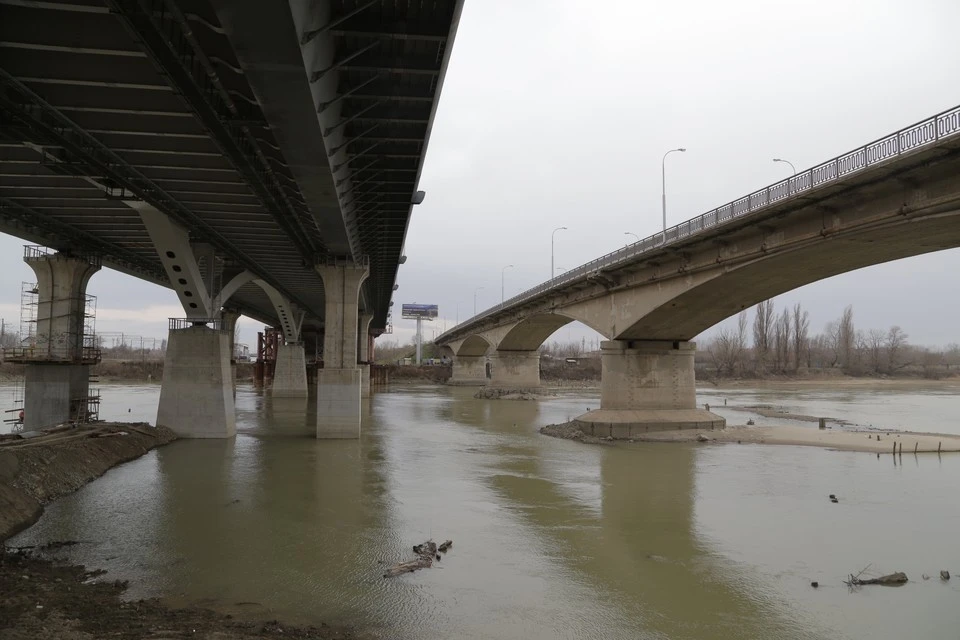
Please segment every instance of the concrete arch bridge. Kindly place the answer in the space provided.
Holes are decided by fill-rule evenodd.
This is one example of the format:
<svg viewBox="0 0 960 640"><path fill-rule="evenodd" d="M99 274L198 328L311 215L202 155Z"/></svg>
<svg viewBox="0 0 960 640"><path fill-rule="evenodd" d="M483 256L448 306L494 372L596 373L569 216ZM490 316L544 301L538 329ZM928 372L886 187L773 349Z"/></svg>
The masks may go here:
<svg viewBox="0 0 960 640"><path fill-rule="evenodd" d="M454 358L454 383L526 388L539 386L539 348L554 331L575 320L598 331L606 340L601 343L602 379L601 408L577 419L587 431L627 438L639 431L673 428L710 428L724 424L721 417L695 407L694 337L717 323L761 301L828 277L876 264L960 246L960 106L912 126L585 265L519 295L468 320L438 337L437 342ZM490 360L493 377L487 382L484 365Z"/></svg>

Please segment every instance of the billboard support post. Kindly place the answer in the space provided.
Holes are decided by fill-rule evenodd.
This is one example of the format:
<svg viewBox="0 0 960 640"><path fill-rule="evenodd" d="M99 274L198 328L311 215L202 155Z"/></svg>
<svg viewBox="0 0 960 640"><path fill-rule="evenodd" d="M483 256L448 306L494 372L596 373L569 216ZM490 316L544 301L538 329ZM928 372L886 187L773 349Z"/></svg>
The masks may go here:
<svg viewBox="0 0 960 640"><path fill-rule="evenodd" d="M422 323L424 319L432 321L438 317L438 305L428 304L402 304L402 317L405 319L415 319L417 323L415 340L416 346L416 363L418 367L422 364L422 346L423 338Z"/></svg>
<svg viewBox="0 0 960 640"><path fill-rule="evenodd" d="M416 332L416 365L421 367L422 361L422 316L417 316L416 321L417 325Z"/></svg>

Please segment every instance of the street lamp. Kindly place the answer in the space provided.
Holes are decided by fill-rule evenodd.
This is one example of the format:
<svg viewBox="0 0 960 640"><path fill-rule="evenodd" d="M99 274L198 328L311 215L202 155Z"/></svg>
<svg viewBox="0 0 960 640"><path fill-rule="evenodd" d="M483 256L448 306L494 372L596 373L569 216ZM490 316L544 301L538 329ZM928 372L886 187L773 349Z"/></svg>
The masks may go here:
<svg viewBox="0 0 960 640"><path fill-rule="evenodd" d="M503 305L505 296L504 295L504 291L505 273L506 269L514 267L514 265L510 264L502 268L501 291L501 306Z"/></svg>
<svg viewBox="0 0 960 640"><path fill-rule="evenodd" d="M459 325L459 306L460 304L459 300L456 304L456 325Z"/></svg>
<svg viewBox="0 0 960 640"><path fill-rule="evenodd" d="M475 289L474 296L474 316L478 315L477 314L477 292L485 288L481 286Z"/></svg>
<svg viewBox="0 0 960 640"><path fill-rule="evenodd" d="M662 204L663 226L664 233L667 229L666 220L666 206L665 183L665 160L668 155L675 152L685 152L686 148L678 148L667 151L663 156L662 161Z"/></svg>
<svg viewBox="0 0 960 640"><path fill-rule="evenodd" d="M797 172L793 164L789 161L784 159L779 158L775 158L771 161L776 162L788 164L793 172L794 177L797 173Z"/></svg>
<svg viewBox="0 0 960 640"><path fill-rule="evenodd" d="M636 237L636 242L640 242L640 238L637 234L630 232L625 232L624 235L629 235L634 237L635 239Z"/></svg>
<svg viewBox="0 0 960 640"><path fill-rule="evenodd" d="M553 230L551 237L551 281L554 277L554 241L555 233L560 230L567 230L567 227L563 226Z"/></svg>

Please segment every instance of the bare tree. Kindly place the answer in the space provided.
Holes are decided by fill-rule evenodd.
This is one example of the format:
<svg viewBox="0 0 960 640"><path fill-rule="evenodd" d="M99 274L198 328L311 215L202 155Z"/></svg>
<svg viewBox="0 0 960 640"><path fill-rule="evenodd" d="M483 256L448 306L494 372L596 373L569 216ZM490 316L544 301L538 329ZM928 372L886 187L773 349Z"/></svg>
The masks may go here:
<svg viewBox="0 0 960 640"><path fill-rule="evenodd" d="M889 367L891 371L900 367L901 353L906 345L908 336L899 326L894 325L890 329L887 335L886 340L887 356Z"/></svg>
<svg viewBox="0 0 960 640"><path fill-rule="evenodd" d="M847 368L851 366L855 340L855 329L853 321L853 309L852 305L848 305L844 310L838 324L838 330L837 341L839 349L840 361L841 368Z"/></svg>
<svg viewBox="0 0 960 640"><path fill-rule="evenodd" d="M809 352L808 342L809 320L809 313L803 310L799 302L794 305L793 312L793 345L795 370L799 370L802 359L802 354L805 349Z"/></svg>
<svg viewBox="0 0 960 640"><path fill-rule="evenodd" d="M777 371L784 371L789 368L790 336L790 326L791 326L789 309L784 308L783 312L776 320L774 324L773 331L774 338L773 342L774 368Z"/></svg>
<svg viewBox="0 0 960 640"><path fill-rule="evenodd" d="M766 371L766 364L770 354L775 310L773 300L769 299L756 305L756 309L753 326L753 340L756 374L761 375Z"/></svg>
<svg viewBox="0 0 960 640"><path fill-rule="evenodd" d="M735 365L737 373L742 373L744 368L744 362L747 346L747 337L748 315L746 309L738 315L738 322L736 338L737 350L737 357Z"/></svg>
<svg viewBox="0 0 960 640"><path fill-rule="evenodd" d="M864 338L865 346L870 366L875 373L880 373L883 366L884 347L886 340L886 334L881 330L871 329Z"/></svg>

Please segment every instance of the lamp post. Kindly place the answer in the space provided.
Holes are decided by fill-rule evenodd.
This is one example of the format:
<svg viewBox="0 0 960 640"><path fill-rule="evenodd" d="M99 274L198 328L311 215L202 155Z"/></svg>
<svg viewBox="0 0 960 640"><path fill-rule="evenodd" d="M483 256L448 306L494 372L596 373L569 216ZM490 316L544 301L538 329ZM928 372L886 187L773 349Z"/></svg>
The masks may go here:
<svg viewBox="0 0 960 640"><path fill-rule="evenodd" d="M675 152L685 152L687 148L678 148L667 151L663 156L662 161L662 205L663 227L663 231L665 232L667 228L666 219L666 206L665 183L665 160L668 155Z"/></svg>
<svg viewBox="0 0 960 640"><path fill-rule="evenodd" d="M506 269L514 267L515 266L511 264L505 266L502 268L501 289L501 306L503 305L505 297L504 292L505 273Z"/></svg>
<svg viewBox="0 0 960 640"><path fill-rule="evenodd" d="M459 300L456 304L456 325L459 325L459 306L460 304Z"/></svg>
<svg viewBox="0 0 960 640"><path fill-rule="evenodd" d="M633 236L635 239L636 237L636 242L640 242L640 238L637 234L630 232L625 232L624 235L626 235Z"/></svg>
<svg viewBox="0 0 960 640"><path fill-rule="evenodd" d="M554 243L555 233L560 230L567 230L567 227L563 226L557 228L553 230L551 237L551 281L554 277Z"/></svg>
<svg viewBox="0 0 960 640"><path fill-rule="evenodd" d="M474 296L474 316L478 315L477 314L477 292L485 288L481 286L475 289Z"/></svg>
<svg viewBox="0 0 960 640"><path fill-rule="evenodd" d="M775 158L771 161L775 162L784 163L789 165L792 171L794 176L798 173L797 172L793 164L789 161L784 159L779 158Z"/></svg>

